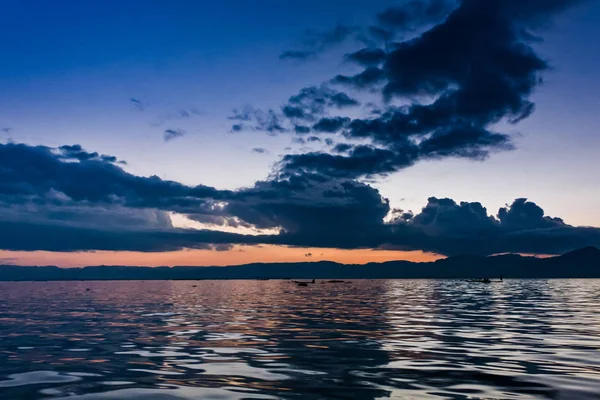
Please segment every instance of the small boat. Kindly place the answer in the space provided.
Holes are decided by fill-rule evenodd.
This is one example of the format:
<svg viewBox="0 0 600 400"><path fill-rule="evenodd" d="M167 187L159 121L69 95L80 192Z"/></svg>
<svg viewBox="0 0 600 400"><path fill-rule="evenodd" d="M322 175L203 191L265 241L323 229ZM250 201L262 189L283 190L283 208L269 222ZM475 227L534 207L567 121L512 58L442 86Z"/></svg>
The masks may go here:
<svg viewBox="0 0 600 400"><path fill-rule="evenodd" d="M313 278L311 282L295 281L294 279L293 283L295 283L299 286L305 287L303 286L308 286L308 284L314 284L317 282Z"/></svg>
<svg viewBox="0 0 600 400"><path fill-rule="evenodd" d="M329 280L328 283L344 283L347 281L341 280Z"/></svg>
<svg viewBox="0 0 600 400"><path fill-rule="evenodd" d="M486 278L482 279L474 279L468 280L465 282L478 283L490 283L492 282L489 278Z"/></svg>

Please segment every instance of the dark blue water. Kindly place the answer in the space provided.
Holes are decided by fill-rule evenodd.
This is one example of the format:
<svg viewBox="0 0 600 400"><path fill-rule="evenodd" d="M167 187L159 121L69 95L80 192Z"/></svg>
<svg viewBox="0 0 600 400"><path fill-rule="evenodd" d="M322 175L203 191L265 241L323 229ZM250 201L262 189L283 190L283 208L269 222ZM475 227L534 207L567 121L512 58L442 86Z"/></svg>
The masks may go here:
<svg viewBox="0 0 600 400"><path fill-rule="evenodd" d="M356 281L349 284L318 284L303 288L284 281L236 281L60 282L0 283L0 399L166 399L321 398L345 399L412 398L577 399L600 398L600 280L518 280L486 285L452 281Z"/></svg>

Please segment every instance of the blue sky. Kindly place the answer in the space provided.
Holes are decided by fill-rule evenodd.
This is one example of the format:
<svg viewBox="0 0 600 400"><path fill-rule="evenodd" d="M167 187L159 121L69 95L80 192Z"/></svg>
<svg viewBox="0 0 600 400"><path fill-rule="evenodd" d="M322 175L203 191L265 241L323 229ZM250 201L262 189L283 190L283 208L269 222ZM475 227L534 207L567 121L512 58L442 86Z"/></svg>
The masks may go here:
<svg viewBox="0 0 600 400"><path fill-rule="evenodd" d="M228 1L216 2L164 1L7 1L2 4L0 82L0 124L2 141L56 147L67 144L79 144L89 151L113 155L129 164L122 168L134 175L159 177L189 185L201 184L227 190L253 186L256 180L265 180L290 145L294 152L309 151L292 144L292 134L269 135L256 131L231 133L231 110L251 103L255 108L278 108L302 88L328 81L335 75L357 72L357 67L343 60L343 54L357 50L356 43L342 43L305 62L278 59L283 50L298 48L307 29L323 32L339 23L355 26L372 24L378 12L404 3L400 1ZM542 73L545 83L537 88L530 99L536 103L536 113L515 126L501 123L496 128L514 135L515 150L495 153L484 161L454 158L418 162L413 166L368 181L391 201L391 206L418 213L430 197L448 197L458 201L481 202L491 214L515 199L525 197L544 208L546 215L562 217L568 224L600 227L600 198L598 114L595 106L600 100L600 57L598 49L600 2L590 0L558 14L536 31L545 41L532 44L539 56L548 61L552 68ZM187 135L165 142L162 135L166 129L184 129ZM137 109L130 99L142 101L144 110ZM192 113L189 118L176 117L182 110ZM252 148L265 148L266 154L253 153ZM312 145L311 150L325 149L320 145Z"/></svg>

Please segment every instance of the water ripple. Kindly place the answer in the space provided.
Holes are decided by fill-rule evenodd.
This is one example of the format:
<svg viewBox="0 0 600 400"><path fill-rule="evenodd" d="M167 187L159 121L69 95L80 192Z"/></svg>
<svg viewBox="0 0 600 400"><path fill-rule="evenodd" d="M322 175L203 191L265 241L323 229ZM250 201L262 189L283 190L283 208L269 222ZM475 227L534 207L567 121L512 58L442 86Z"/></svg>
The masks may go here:
<svg viewBox="0 0 600 400"><path fill-rule="evenodd" d="M370 399L387 398L600 399L600 280L517 280L488 285L471 285L461 281L409 280L355 281L345 285L321 284L302 288L285 281L250 281L44 282L0 283L0 399L186 399L305 398Z"/></svg>

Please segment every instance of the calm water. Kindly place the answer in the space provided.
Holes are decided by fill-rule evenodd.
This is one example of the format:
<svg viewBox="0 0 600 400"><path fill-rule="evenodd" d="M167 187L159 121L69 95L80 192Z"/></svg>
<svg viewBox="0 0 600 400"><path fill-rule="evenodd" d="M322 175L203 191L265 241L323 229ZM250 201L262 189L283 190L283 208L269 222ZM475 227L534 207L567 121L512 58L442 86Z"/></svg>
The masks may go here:
<svg viewBox="0 0 600 400"><path fill-rule="evenodd" d="M532 399L537 398L577 399L600 398L600 280L517 280L487 285L450 281L385 280L353 282L349 284L316 284L303 289L285 281L242 281L52 282L0 283L0 399L182 399L304 398L458 398Z"/></svg>

